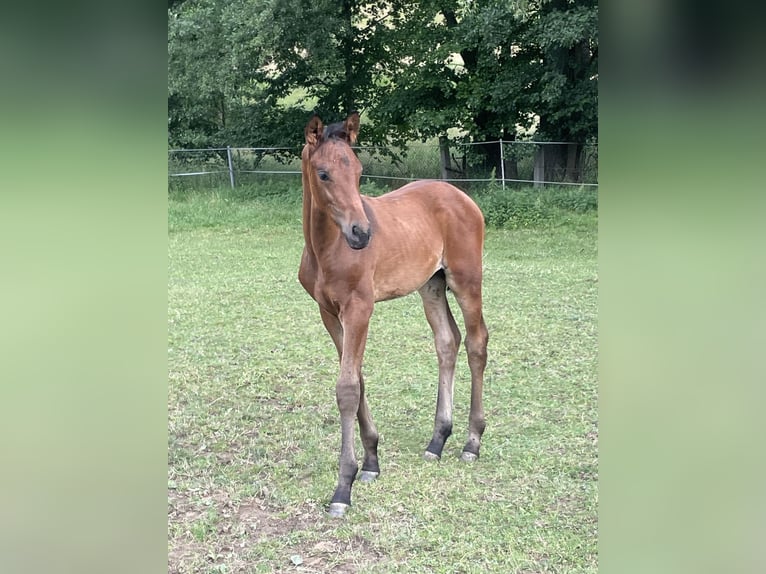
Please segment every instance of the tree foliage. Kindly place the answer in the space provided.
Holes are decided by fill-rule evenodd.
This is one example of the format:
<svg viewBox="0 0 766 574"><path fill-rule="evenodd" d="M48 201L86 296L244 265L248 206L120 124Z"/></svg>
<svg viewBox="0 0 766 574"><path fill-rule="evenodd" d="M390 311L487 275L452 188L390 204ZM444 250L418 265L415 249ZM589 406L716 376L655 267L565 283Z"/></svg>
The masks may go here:
<svg viewBox="0 0 766 574"><path fill-rule="evenodd" d="M536 129L538 139L582 142L597 137L598 8L595 0L439 0L374 2L358 0L169 0L168 50L169 62L169 143L174 146L243 145L284 145L300 143L304 122L313 110L332 122L355 108L365 115L361 137L368 143L398 142L442 136L467 137L475 141L510 140Z"/></svg>

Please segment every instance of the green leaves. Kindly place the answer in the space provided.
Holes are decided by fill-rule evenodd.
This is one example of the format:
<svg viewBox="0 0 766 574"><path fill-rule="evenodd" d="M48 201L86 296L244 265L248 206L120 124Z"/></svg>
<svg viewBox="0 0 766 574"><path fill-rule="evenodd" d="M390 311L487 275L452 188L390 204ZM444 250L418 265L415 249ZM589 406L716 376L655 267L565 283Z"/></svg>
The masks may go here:
<svg viewBox="0 0 766 574"><path fill-rule="evenodd" d="M299 145L303 122L314 111L331 121L356 108L363 112L362 144L400 143L443 135L467 135L478 142L518 136L531 126L531 118L539 118L539 138L582 141L597 136L597 83L598 5L592 0L474 0L376 3L364 0L199 0L171 5L169 9L168 34L169 137L172 147L236 145Z"/></svg>
<svg viewBox="0 0 766 574"><path fill-rule="evenodd" d="M598 38L598 13L596 7L580 6L575 6L567 10L554 10L542 14L533 24L530 30L530 37L544 50L560 47L572 48L584 39L597 42Z"/></svg>

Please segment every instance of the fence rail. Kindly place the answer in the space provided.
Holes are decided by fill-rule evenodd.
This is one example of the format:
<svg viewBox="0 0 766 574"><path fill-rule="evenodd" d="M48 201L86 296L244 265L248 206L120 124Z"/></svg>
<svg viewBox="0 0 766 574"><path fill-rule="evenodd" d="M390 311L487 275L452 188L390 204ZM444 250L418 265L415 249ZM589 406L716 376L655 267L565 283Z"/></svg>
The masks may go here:
<svg viewBox="0 0 766 574"><path fill-rule="evenodd" d="M363 182L376 182L380 185L393 188L406 182L421 179L439 179L469 186L480 183L495 182L501 185L531 185L538 187L549 185L584 186L598 187L598 145L567 142L507 141L458 143L442 141L438 144L412 144L402 149L373 146L359 146L355 148L363 166ZM225 147L202 149L172 149L168 151L168 166L169 188L181 186L181 181L195 180L192 185L202 187L229 184L232 188L239 184L254 182L263 177L300 175L300 152L303 146L293 147Z"/></svg>

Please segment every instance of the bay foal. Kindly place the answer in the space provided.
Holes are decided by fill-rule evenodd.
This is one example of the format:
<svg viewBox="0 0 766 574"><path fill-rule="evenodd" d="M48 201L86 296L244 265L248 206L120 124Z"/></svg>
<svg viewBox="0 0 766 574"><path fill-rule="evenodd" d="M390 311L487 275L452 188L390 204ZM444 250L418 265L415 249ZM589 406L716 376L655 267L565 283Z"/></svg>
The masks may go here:
<svg viewBox="0 0 766 574"><path fill-rule="evenodd" d="M374 303L419 291L427 319L433 332L439 367L438 393L433 434L423 457L438 460L452 428L453 382L461 335L448 304L446 289L450 287L462 311L466 332L465 343L471 375L471 401L468 435L461 457L465 461L477 460L485 424L482 402L483 376L486 364L488 332L482 315L482 256L485 223L480 209L467 195L447 182L420 180L377 198L361 196L359 189L362 166L352 149L359 131L359 115L353 112L345 121L325 127L315 115L305 127L305 145L302 152L303 218L304 245L298 280L319 305L321 318L337 349L341 368L336 387L336 398L340 413L342 434L338 482L328 510L332 516L342 516L351 503L351 489L358 472L354 449L355 423L357 419L365 455L359 479L365 483L376 479L380 471L377 453L378 435L365 396L362 363Z"/></svg>

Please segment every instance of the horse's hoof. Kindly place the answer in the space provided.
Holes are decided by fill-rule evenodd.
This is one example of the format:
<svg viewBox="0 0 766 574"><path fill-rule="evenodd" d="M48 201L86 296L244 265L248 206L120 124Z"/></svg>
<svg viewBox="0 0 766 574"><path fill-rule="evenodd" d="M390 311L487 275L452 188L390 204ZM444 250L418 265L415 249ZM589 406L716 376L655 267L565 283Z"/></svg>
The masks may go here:
<svg viewBox="0 0 766 574"><path fill-rule="evenodd" d="M380 473L373 471L362 470L359 475L358 480L364 483L370 483L375 481L378 477Z"/></svg>
<svg viewBox="0 0 766 574"><path fill-rule="evenodd" d="M463 451L460 457L460 459L464 462L472 463L478 460L478 455L467 451Z"/></svg>
<svg viewBox="0 0 766 574"><path fill-rule="evenodd" d="M330 504L328 510L328 514L332 517L338 518L344 516L345 512L351 506L344 503L335 502Z"/></svg>
<svg viewBox="0 0 766 574"><path fill-rule="evenodd" d="M423 455L423 459L427 461L438 461L440 460L440 456L429 451L425 451Z"/></svg>

